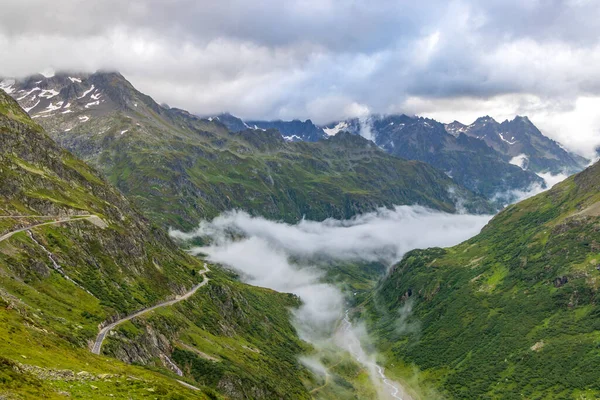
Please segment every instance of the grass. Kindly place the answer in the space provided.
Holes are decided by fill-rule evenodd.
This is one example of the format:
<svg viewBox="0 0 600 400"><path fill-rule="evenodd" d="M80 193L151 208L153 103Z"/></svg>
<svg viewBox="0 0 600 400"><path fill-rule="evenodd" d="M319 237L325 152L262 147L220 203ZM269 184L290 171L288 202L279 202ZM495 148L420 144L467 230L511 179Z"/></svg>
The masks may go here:
<svg viewBox="0 0 600 400"><path fill-rule="evenodd" d="M600 374L592 366L600 362L600 338L594 333L600 328L597 286L600 219L579 213L599 201L600 167L594 166L562 183L550 191L509 207L493 219L479 235L453 248L418 250L408 253L365 305L365 312L380 349L387 357L387 365L404 365L390 371L405 379L415 379L420 388L432 388L445 398L574 398L600 396ZM413 311L405 322L419 329L399 329L396 323L398 312L407 301L412 301ZM413 294L408 300L398 296L409 291ZM430 398L427 389L420 398Z"/></svg>

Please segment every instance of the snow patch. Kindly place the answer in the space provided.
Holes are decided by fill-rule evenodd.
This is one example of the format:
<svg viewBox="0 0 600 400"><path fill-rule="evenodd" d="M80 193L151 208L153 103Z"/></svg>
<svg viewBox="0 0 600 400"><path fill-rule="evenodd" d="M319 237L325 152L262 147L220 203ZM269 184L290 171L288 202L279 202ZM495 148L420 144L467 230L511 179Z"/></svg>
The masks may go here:
<svg viewBox="0 0 600 400"><path fill-rule="evenodd" d="M289 136L283 136L284 139L288 141L301 140L302 140L302 138L296 135L293 135Z"/></svg>
<svg viewBox="0 0 600 400"><path fill-rule="evenodd" d="M329 136L333 136L340 132L341 131L348 128L348 123L345 121L341 121L343 122L340 122L332 128L323 128L323 131Z"/></svg>
<svg viewBox="0 0 600 400"><path fill-rule="evenodd" d="M70 79L72 83L80 83L82 82L81 79L72 77L68 77L69 81Z"/></svg>
<svg viewBox="0 0 600 400"><path fill-rule="evenodd" d="M40 102L40 100L38 100L33 106L26 108L24 108L24 111L28 113L28 112L36 107Z"/></svg>
<svg viewBox="0 0 600 400"><path fill-rule="evenodd" d="M71 113L74 111L70 110L66 110L61 113L63 114Z"/></svg>
<svg viewBox="0 0 600 400"><path fill-rule="evenodd" d="M85 122L89 120L90 118L87 116L80 116L78 117L80 121L81 122Z"/></svg>
<svg viewBox="0 0 600 400"><path fill-rule="evenodd" d="M517 142L515 140L514 142L514 137L512 137L511 141L508 140L504 138L503 133L499 133L499 135L502 141L503 141L509 144L509 145L513 145Z"/></svg>
<svg viewBox="0 0 600 400"><path fill-rule="evenodd" d="M94 85L91 85L91 88L83 93L82 96L78 97L78 99L81 99L85 97L86 96L95 89Z"/></svg>
<svg viewBox="0 0 600 400"><path fill-rule="evenodd" d="M100 100L98 99L102 96L101 92L100 92L96 90L94 94L90 96L92 98L90 99L96 100Z"/></svg>
<svg viewBox="0 0 600 400"><path fill-rule="evenodd" d="M64 130L64 132L68 132L71 131L72 128L68 128Z"/></svg>
<svg viewBox="0 0 600 400"><path fill-rule="evenodd" d="M120 133L120 135L122 135L127 132L128 132L128 129L124 129L126 130L122 130Z"/></svg>
<svg viewBox="0 0 600 400"><path fill-rule="evenodd" d="M42 92L37 96L42 97L48 99L52 98L58 95L59 93L58 91L51 89L47 89L49 90L42 90Z"/></svg>
<svg viewBox="0 0 600 400"><path fill-rule="evenodd" d="M26 94L21 97L16 100L19 101L20 101L24 99L29 96L29 95L35 91L41 90L41 88L37 87L34 88L30 90L31 91L26 92ZM19 91L22 92L23 90Z"/></svg>
<svg viewBox="0 0 600 400"><path fill-rule="evenodd" d="M52 102L49 104L45 110L40 112L39 114L48 113L59 109L63 107L64 101L58 101L55 106L53 102Z"/></svg>
<svg viewBox="0 0 600 400"><path fill-rule="evenodd" d="M10 94L14 92L15 90L13 86L15 82L15 81L11 79L12 80L4 80L0 82L0 89L4 90L7 94Z"/></svg>
<svg viewBox="0 0 600 400"><path fill-rule="evenodd" d="M96 101L88 103L85 106L85 108L88 108L92 106L99 105L100 102L97 99Z"/></svg>

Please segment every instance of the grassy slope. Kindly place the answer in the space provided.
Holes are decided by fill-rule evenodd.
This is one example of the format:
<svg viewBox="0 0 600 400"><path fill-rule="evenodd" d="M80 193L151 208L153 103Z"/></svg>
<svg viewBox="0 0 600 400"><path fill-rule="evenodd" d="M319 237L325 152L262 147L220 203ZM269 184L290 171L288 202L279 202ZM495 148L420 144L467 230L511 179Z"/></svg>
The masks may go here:
<svg viewBox="0 0 600 400"><path fill-rule="evenodd" d="M600 250L600 221L597 210L600 199L600 165L596 164L540 195L509 207L498 215L473 239L450 249L417 250L410 253L396 266L367 306L366 311L380 346L396 373L409 376L411 364L421 369L420 385L438 390L437 395L453 398L597 398L600 394L600 373L596 367L600 361L600 309L598 305ZM414 309L409 317L401 316L410 306Z"/></svg>
<svg viewBox="0 0 600 400"><path fill-rule="evenodd" d="M444 174L422 163L405 161L388 155L360 137L344 135L316 143L286 143L276 131L250 131L231 133L217 121L202 120L180 110L163 108L137 90L119 74L98 74L90 78L103 93L104 111L83 110L37 119L60 144L98 169L150 217L161 225L188 228L195 226L200 219L212 217L225 210L239 208L274 219L283 219L289 222L296 221L305 216L311 219L344 218L382 206L418 203L442 210L453 211L456 198L447 193L449 186L457 186ZM457 188L457 195L466 198L468 206L488 210L489 205L465 189ZM83 124L78 122L83 115L91 115L91 119Z"/></svg>
<svg viewBox="0 0 600 400"><path fill-rule="evenodd" d="M434 208L453 212L455 198L448 193L448 188L456 185L442 173L422 163L405 161L387 155L361 138L342 135L324 142L312 143L285 143L277 132L248 131L235 134L221 133L217 137L182 139L163 139L160 144L144 142L134 135L116 138L97 158L88 160L104 172L114 184L133 199L153 218L161 224L186 228L193 226L201 219L215 216L223 210L238 208L273 219L281 219L292 222L304 217L320 220L329 217L344 218L382 206L419 203ZM464 189L457 188L457 195L467 199L467 206L484 210L488 206Z"/></svg>
<svg viewBox="0 0 600 400"><path fill-rule="evenodd" d="M76 221L31 229L33 237L51 252L62 268L77 284L71 283L54 270L47 254L23 231L0 243L0 398L56 398L65 392L76 398L105 398L110 394L123 398L182 398L216 396L215 391L237 399L247 390L253 390L257 397L304 398L308 396L304 383L310 384L311 378L296 360L296 355L304 349L289 321L289 309L298 305L297 298L240 284L214 266L210 274L211 282L188 301L126 324L107 341L103 356L93 356L87 348L98 332L97 324L119 313L124 314L184 291L202 279L195 272L203 268L201 263L183 252L163 233L133 209L127 200L85 164L57 146L9 97L0 91L0 215L56 215L97 214L108 225L104 229L87 221ZM221 359L217 365L221 375L208 382L193 372L196 352L212 353ZM183 365L186 380L203 389L198 392L182 387L159 359L166 355ZM2 218L0 222L0 234L38 221L30 218ZM150 369L126 365L107 355L145 365ZM177 348L185 340L189 346L187 352ZM239 348L239 343L248 343L248 348ZM234 379L247 378L242 384ZM139 336L141 342L131 341Z"/></svg>

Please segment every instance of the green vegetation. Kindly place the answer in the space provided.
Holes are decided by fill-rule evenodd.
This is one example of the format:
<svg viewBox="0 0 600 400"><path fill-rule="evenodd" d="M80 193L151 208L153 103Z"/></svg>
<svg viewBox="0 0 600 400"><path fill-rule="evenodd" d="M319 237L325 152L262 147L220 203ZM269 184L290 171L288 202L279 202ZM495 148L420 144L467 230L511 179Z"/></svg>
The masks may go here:
<svg viewBox="0 0 600 400"><path fill-rule="evenodd" d="M166 234L147 220L115 189L84 163L58 147L4 92L0 91L0 225L0 235L61 217L71 216L71 221L35 227L15 234L0 243L0 398L127 398L177 399L198 398L307 398L313 377L297 361L298 356L309 349L297 336L290 322L290 309L298 306L298 298L242 284L216 266L210 266L210 282L189 299L174 306L162 308L119 326L107 339L101 357L90 352L100 324L185 292L201 280L202 262L179 249ZM176 376L172 362L184 371L184 377ZM177 378L200 389L196 390L181 385ZM198 373L214 369L210 379ZM95 214L98 218L76 218Z"/></svg>
<svg viewBox="0 0 600 400"><path fill-rule="evenodd" d="M479 235L453 248L418 250L408 253L365 305L363 310L392 374L410 380L426 393L423 398L439 396L449 398L560 399L569 398L586 399L600 396L600 373L596 367L600 361L600 325L598 299L600 252L600 165L596 164L542 194L507 208L492 220Z"/></svg>
<svg viewBox="0 0 600 400"><path fill-rule="evenodd" d="M268 218L294 222L304 217L318 221L329 217L345 218L380 207L407 204L417 204L452 212L458 199L464 200L467 208L474 211L491 211L488 203L454 182L443 173L421 162L401 160L385 153L372 143L356 135L343 134L317 143L288 143L275 131L250 130L232 133L216 119L211 121L198 118L182 110L163 108L137 90L119 74L97 73L88 79L104 95L102 108L94 111L86 109L38 119L57 142L102 172L105 177L139 206L146 215L163 227L192 228L202 219L214 217L224 210L239 208ZM78 121L84 115L91 118L83 124Z"/></svg>

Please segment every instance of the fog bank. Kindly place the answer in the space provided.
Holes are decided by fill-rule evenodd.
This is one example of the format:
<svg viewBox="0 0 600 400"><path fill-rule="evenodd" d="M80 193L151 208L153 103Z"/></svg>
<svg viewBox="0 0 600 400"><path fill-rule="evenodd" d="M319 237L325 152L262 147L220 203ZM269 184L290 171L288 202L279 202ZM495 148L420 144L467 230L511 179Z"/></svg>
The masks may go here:
<svg viewBox="0 0 600 400"><path fill-rule="evenodd" d="M191 232L171 231L171 236L180 240L189 240L199 237L209 241L209 245L190 249L191 254L205 254L211 262L220 263L237 271L247 283L297 295L302 299L303 305L293 313L294 323L301 338L313 344L317 348L325 342L335 342L335 336L339 339L341 328L345 338L362 336L350 330L352 326L345 314L346 304L344 293L335 285L323 282L324 269L331 263L351 261L360 262L379 261L391 265L412 249L439 246L453 246L473 236L490 220L491 216L456 214L449 214L416 206L397 206L393 210L383 209L347 220L328 219L321 222L304 220L296 224L270 221L260 217L253 217L243 211L229 211L210 221L202 221L197 229ZM400 398L401 387L385 377L381 368L375 364L375 355L365 353L358 342L350 348L340 347L350 351L371 375L371 379L380 392L380 397ZM312 358L309 367L314 371L325 371L324 367Z"/></svg>

